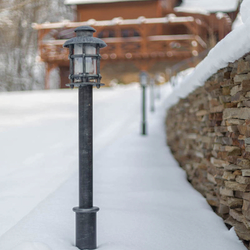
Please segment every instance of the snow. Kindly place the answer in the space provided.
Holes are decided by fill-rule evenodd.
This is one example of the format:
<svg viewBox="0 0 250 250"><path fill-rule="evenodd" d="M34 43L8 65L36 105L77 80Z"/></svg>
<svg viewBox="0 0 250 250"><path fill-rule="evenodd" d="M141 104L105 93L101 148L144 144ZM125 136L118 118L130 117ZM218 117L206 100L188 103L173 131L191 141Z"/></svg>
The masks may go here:
<svg viewBox="0 0 250 250"><path fill-rule="evenodd" d="M246 23L249 17L250 7L250 0L244 0L241 5L240 8L240 12L242 19L243 23Z"/></svg>
<svg viewBox="0 0 250 250"><path fill-rule="evenodd" d="M232 30L237 29L235 28L239 28L237 27L243 24L242 18L240 13L239 12L235 20L232 25Z"/></svg>
<svg viewBox="0 0 250 250"><path fill-rule="evenodd" d="M185 12L201 13L205 14L217 12L221 11L224 12L231 12L236 10L238 6L239 2L238 0L183 0L182 4L180 6L175 8L176 11Z"/></svg>
<svg viewBox="0 0 250 250"><path fill-rule="evenodd" d="M219 69L238 59L250 50L250 21L243 9L249 9L250 1L245 0L241 12L243 23L237 27L213 48L208 55L196 68L176 77L175 86L165 85L162 89L162 99L156 104L156 112L147 115L148 125L148 136L140 136L141 119L140 114L140 101L141 91L136 83L126 87L103 88L94 91L94 203L102 209L98 213L98 247L103 250L160 250L164 249L173 250L183 249L188 250L200 249L205 250L245 250L244 246L238 239L233 229L228 231L223 222L212 210L203 197L187 182L185 172L178 166L166 144L164 129L165 108L169 107L198 87L203 85L206 79ZM1 150L0 169L0 250L77 250L74 246L74 214L71 208L77 205L77 167L78 163L77 144L77 90L52 90L46 91L0 93L0 146Z"/></svg>
<svg viewBox="0 0 250 250"><path fill-rule="evenodd" d="M103 88L94 91L94 205L99 206L98 219L98 248L102 250L179 250L183 249L188 250L200 249L205 250L245 250L244 246L238 239L233 229L228 231L221 218L215 214L202 196L187 182L185 173L178 165L166 144L164 123L165 107L168 102L171 88L169 84L161 87L161 99L156 101L156 112L147 114L148 136L140 135L141 121L141 90L136 83L127 87ZM77 90L52 90L44 91L0 94L0 145L2 152L0 160L0 216L1 233L0 250L78 250L74 245L74 225L75 215L71 208L77 205L77 123Z"/></svg>
<svg viewBox="0 0 250 250"><path fill-rule="evenodd" d="M175 85L172 89L171 99L168 103L168 107L178 102L180 98L184 98L198 87L203 86L206 80L220 69L226 67L229 62L233 62L243 56L250 51L250 18L246 18L248 14L244 13L244 9L250 9L250 0L244 0L242 8L240 8L243 23L235 27L236 28L232 31L223 39L212 49L210 51L207 56L202 62L197 65L191 74L184 78Z"/></svg>
<svg viewBox="0 0 250 250"><path fill-rule="evenodd" d="M123 2L127 1L125 2L138 1L146 1L144 0L66 0L63 2L67 5L82 4L88 4L103 3L108 3L119 2Z"/></svg>

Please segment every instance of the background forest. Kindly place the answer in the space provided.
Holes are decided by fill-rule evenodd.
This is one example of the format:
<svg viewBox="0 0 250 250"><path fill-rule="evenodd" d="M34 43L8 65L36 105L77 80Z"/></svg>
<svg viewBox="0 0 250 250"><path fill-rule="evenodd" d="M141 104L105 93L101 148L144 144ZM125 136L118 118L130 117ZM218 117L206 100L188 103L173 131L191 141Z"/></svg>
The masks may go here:
<svg viewBox="0 0 250 250"><path fill-rule="evenodd" d="M44 64L40 62L37 47L37 31L32 28L32 23L55 22L65 19L73 20L74 16L72 7L64 5L64 0L8 0L10 1L0 0L0 80L0 91L11 91L26 90L39 89L43 88L44 80Z"/></svg>

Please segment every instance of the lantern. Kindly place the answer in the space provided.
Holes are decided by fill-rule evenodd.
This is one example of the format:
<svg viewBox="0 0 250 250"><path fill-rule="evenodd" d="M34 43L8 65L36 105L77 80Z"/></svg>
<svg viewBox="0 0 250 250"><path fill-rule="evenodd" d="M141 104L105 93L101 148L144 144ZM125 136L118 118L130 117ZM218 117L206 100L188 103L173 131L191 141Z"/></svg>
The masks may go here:
<svg viewBox="0 0 250 250"><path fill-rule="evenodd" d="M102 77L100 73L100 58L101 60L100 52L100 48L103 48L107 46L105 42L100 39L93 37L93 33L95 32L95 29L89 26L82 26L75 29L76 37L73 38L66 41L63 46L69 48L70 72L69 78L72 83L65 85L71 87L71 88L88 85L96 86L98 88L104 84L100 83Z"/></svg>
<svg viewBox="0 0 250 250"><path fill-rule="evenodd" d="M140 76L140 82L143 87L146 87L147 85L147 84L148 78L147 80L148 77L146 72L145 71L141 71Z"/></svg>

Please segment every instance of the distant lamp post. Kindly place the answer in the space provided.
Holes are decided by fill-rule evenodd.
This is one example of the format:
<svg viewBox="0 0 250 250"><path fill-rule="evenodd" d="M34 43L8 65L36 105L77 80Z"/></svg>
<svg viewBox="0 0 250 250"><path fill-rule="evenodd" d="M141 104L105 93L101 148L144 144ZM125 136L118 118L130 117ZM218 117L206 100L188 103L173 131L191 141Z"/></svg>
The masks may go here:
<svg viewBox="0 0 250 250"><path fill-rule="evenodd" d="M150 107L151 105L150 109L152 113L153 112L155 111L154 98L155 100L154 93L155 80L156 79L152 78L150 80Z"/></svg>
<svg viewBox="0 0 250 250"><path fill-rule="evenodd" d="M148 76L146 72L145 71L141 71L140 76L140 81L142 88L142 135L146 135L146 89L148 78Z"/></svg>
<svg viewBox="0 0 250 250"><path fill-rule="evenodd" d="M161 92L160 88L162 88L160 86L161 82L161 78L160 74L158 74L156 75L157 89L157 98L160 99L161 97L161 93L159 92Z"/></svg>
<svg viewBox="0 0 250 250"><path fill-rule="evenodd" d="M105 42L92 36L96 29L88 26L83 26L75 29L76 37L68 40L64 43L64 47L69 48L70 72L69 78L72 82L66 85L72 88L77 87L79 88L79 101L78 105L79 109L79 207L72 208L75 213L76 211L76 246L81 249L96 249L97 245L96 240L96 214L99 209L98 207L93 207L93 116L92 105L93 85L98 88L103 85L105 85L100 83L101 78L100 71L100 61L101 57L99 52L101 48L106 47Z"/></svg>

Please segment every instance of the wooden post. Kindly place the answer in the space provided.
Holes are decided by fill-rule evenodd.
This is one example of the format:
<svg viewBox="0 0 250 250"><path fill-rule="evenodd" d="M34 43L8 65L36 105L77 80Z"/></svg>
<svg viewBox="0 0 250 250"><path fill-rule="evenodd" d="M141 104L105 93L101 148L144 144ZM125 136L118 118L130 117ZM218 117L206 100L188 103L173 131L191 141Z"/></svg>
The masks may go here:
<svg viewBox="0 0 250 250"><path fill-rule="evenodd" d="M45 89L50 89L49 79L51 70L55 69L54 68L58 67L58 65L49 63L46 63L46 64L45 68L46 66L45 79Z"/></svg>

